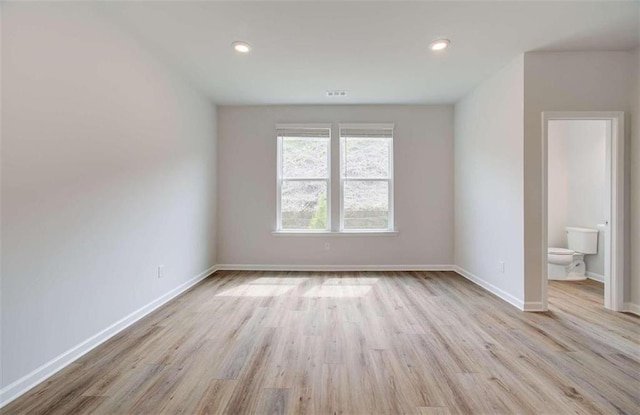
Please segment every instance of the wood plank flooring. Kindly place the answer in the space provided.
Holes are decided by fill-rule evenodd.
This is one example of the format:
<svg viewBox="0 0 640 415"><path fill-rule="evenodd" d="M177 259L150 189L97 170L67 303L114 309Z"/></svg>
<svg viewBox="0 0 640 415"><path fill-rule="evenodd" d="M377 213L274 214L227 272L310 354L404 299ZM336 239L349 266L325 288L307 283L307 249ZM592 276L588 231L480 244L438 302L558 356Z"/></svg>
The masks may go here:
<svg viewBox="0 0 640 415"><path fill-rule="evenodd" d="M3 414L477 414L640 414L640 318L602 309L603 285L593 282L551 282L549 313L523 313L453 272L353 272L331 273L275 272L226 272L219 272L91 352L2 410Z"/></svg>

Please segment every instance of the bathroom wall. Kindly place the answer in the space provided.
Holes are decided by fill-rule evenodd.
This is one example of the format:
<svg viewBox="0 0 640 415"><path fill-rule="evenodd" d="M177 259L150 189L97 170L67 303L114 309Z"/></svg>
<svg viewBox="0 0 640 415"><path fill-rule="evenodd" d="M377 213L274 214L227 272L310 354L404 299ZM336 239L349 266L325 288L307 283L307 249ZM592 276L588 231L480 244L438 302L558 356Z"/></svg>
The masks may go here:
<svg viewBox="0 0 640 415"><path fill-rule="evenodd" d="M548 243L549 247L566 247L567 241L565 228L567 224L568 194L567 189L567 141L560 131L563 129L561 123L565 123L560 121L550 123L550 138L548 144Z"/></svg>
<svg viewBox="0 0 640 415"><path fill-rule="evenodd" d="M607 198L606 193L606 140L609 129L609 121L597 121L551 121L549 127L549 229L549 246L560 247L567 247L565 226L574 226L598 229L597 225L604 222ZM595 278L600 279L604 272L604 232L599 230L598 255L587 255L585 259L587 270Z"/></svg>

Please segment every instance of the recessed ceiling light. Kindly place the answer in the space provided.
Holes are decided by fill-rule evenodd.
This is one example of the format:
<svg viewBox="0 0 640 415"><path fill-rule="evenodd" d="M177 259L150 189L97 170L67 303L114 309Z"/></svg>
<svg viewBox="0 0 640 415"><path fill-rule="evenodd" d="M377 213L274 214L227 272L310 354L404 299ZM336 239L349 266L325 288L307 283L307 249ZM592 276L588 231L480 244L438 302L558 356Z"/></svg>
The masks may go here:
<svg viewBox="0 0 640 415"><path fill-rule="evenodd" d="M431 50L436 51L444 50L445 49L449 46L450 42L448 39L439 39L432 42L431 42L429 46Z"/></svg>
<svg viewBox="0 0 640 415"><path fill-rule="evenodd" d="M242 41L236 41L232 43L232 45L235 51L242 53L247 53L251 50L251 46L246 42Z"/></svg>

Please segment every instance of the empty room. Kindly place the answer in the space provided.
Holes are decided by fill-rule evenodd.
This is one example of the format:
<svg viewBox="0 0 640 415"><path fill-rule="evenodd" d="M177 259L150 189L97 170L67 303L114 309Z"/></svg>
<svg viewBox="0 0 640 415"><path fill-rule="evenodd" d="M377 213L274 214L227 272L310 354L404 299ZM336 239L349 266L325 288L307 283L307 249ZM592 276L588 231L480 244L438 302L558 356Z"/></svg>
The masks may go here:
<svg viewBox="0 0 640 415"><path fill-rule="evenodd" d="M417 414L640 414L640 1L0 1L0 413L9 415L68 414Z"/></svg>

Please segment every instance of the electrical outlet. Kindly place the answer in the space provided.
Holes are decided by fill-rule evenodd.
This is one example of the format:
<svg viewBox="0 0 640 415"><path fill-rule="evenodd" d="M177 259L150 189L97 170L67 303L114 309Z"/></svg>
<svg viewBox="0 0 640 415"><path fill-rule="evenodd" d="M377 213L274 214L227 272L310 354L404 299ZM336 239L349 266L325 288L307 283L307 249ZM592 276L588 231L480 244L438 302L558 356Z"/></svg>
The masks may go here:
<svg viewBox="0 0 640 415"><path fill-rule="evenodd" d="M505 263L504 261L500 261L499 264L499 272L501 273L505 273Z"/></svg>
<svg viewBox="0 0 640 415"><path fill-rule="evenodd" d="M157 271L157 278L160 279L164 277L164 265L159 265Z"/></svg>
<svg viewBox="0 0 640 415"><path fill-rule="evenodd" d="M329 97L343 97L347 96L347 91L343 90L327 90L326 92L326 96Z"/></svg>
<svg viewBox="0 0 640 415"><path fill-rule="evenodd" d="M331 246L329 242L326 242L324 245L324 249L327 251L329 251L331 248Z"/></svg>

